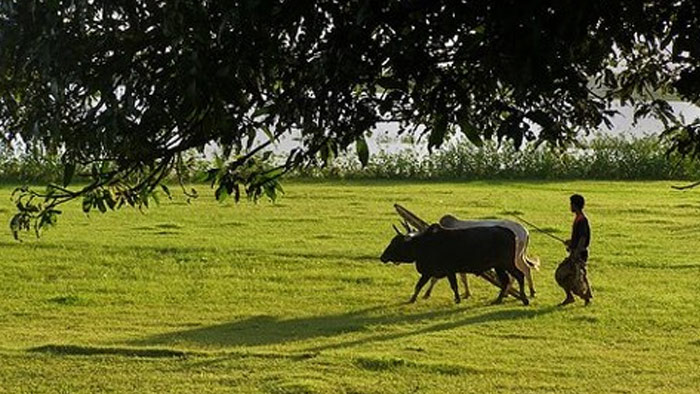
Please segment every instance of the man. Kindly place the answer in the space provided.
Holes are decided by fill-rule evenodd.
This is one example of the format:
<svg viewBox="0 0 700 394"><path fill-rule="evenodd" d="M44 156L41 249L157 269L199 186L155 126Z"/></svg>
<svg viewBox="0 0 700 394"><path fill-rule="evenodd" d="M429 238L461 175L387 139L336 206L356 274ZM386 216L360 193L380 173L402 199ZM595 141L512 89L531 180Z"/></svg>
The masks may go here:
<svg viewBox="0 0 700 394"><path fill-rule="evenodd" d="M584 197L578 194L575 194L570 197L570 209L575 215L571 238L565 242L567 250L570 254L567 260L572 269L571 284L568 286L563 286L566 292L566 298L560 305L565 305L574 302L573 293L577 294L585 300L585 304L588 305L592 296L589 284L587 278L587 273L588 247L590 243L591 235L590 227L587 219L583 211L585 203Z"/></svg>

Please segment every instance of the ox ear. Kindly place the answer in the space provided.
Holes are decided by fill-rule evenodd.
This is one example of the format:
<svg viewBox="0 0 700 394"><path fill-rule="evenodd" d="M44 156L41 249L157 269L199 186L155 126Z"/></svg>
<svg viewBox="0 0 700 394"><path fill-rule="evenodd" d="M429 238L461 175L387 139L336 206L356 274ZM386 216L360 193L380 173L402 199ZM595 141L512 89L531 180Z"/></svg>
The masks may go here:
<svg viewBox="0 0 700 394"><path fill-rule="evenodd" d="M392 224L392 226L395 231L398 235L404 236L396 226Z"/></svg>
<svg viewBox="0 0 700 394"><path fill-rule="evenodd" d="M428 227L427 232L432 233L437 233L441 228L440 224L439 224L436 223L432 224Z"/></svg>

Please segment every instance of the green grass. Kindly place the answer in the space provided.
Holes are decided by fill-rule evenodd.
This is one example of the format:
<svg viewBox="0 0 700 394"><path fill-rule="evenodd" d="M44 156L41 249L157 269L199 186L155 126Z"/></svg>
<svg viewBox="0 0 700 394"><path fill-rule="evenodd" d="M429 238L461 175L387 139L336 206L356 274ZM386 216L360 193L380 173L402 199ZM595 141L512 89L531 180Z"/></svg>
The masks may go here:
<svg viewBox="0 0 700 394"><path fill-rule="evenodd" d="M0 392L198 392L221 391L278 393L491 392L696 392L700 384L700 281L700 190L681 192L670 190L670 182L489 182L453 183L359 182L287 182L286 194L277 204L217 204L208 195L188 206L181 197L142 214L134 210L84 217L77 203L67 208L57 227L38 240L26 236L23 244L13 241L8 228L0 231ZM501 306L489 306L498 289L471 277L473 298L454 306L447 282L439 283L430 300L405 305L418 275L412 266L383 265L377 258L393 234L390 225L397 220L391 204L398 201L427 220L436 220L447 211L463 218L498 217L515 210L555 235L567 237L571 220L567 196L573 192L585 194L594 234L589 270L595 297L592 305L554 306L564 298L552 275L565 250L545 235L532 232L531 253L542 258L542 268L534 277L538 295L528 308L511 299ZM6 224L14 210L9 201L10 187L0 189L0 219Z"/></svg>

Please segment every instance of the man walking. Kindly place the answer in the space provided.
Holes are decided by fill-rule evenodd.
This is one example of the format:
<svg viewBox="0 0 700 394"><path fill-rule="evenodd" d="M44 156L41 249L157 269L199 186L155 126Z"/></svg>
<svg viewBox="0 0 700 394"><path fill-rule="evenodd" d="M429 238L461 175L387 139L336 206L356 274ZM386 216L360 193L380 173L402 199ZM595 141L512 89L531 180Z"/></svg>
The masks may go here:
<svg viewBox="0 0 700 394"><path fill-rule="evenodd" d="M560 305L565 305L574 302L573 293L577 294L585 300L585 304L589 305L592 295L587 275L588 245L589 247L591 236L591 232L588 220L583 211L585 203L584 197L578 194L575 194L570 197L570 209L575 215L572 231L571 238L565 242L569 256L565 263L572 265L572 275L569 280L570 286L565 286L566 298Z"/></svg>

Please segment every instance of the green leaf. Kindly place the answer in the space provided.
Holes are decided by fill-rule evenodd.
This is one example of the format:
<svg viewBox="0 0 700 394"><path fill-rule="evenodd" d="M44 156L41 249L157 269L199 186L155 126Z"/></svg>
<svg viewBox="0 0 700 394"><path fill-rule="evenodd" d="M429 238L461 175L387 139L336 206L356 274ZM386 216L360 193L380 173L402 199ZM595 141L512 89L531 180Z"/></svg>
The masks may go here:
<svg viewBox="0 0 700 394"><path fill-rule="evenodd" d="M358 137L356 140L356 148L358 157L363 167L367 165L369 158L369 151L367 143L364 137Z"/></svg>
<svg viewBox="0 0 700 394"><path fill-rule="evenodd" d="M159 206L160 204L160 197L158 192L157 190L150 193L150 196L156 204L157 205Z"/></svg>
<svg viewBox="0 0 700 394"><path fill-rule="evenodd" d="M85 214L89 213L93 205L93 196L88 194L83 199L82 205L82 209Z"/></svg>
<svg viewBox="0 0 700 394"><path fill-rule="evenodd" d="M217 189L216 188L215 195L215 199L220 202L222 202L226 200L229 195L227 188L222 184L221 183Z"/></svg>
<svg viewBox="0 0 700 394"><path fill-rule="evenodd" d="M162 184L160 186L163 191L170 201L171 199L172 201L172 195L169 189L166 185Z"/></svg>
<svg viewBox="0 0 700 394"><path fill-rule="evenodd" d="M377 84L383 88L387 90L394 89L402 89L404 86L403 82L393 78L389 77L382 77L377 80Z"/></svg>
<svg viewBox="0 0 700 394"><path fill-rule="evenodd" d="M107 211L107 207L105 203L104 198L96 198L96 203L97 207L101 213L105 213Z"/></svg>
<svg viewBox="0 0 700 394"><path fill-rule="evenodd" d="M442 115L436 118L432 129L429 136L428 143L428 147L430 151L434 147L440 147L444 140L447 132L447 118Z"/></svg>
<svg viewBox="0 0 700 394"><path fill-rule="evenodd" d="M270 105L262 107L257 108L254 112L253 114L253 118L255 118L275 112L274 111L274 107L271 103Z"/></svg>
<svg viewBox="0 0 700 394"><path fill-rule="evenodd" d="M116 203L115 198L113 194L110 190L104 190L103 195L103 199L104 201L110 209L110 210L114 210Z"/></svg>
<svg viewBox="0 0 700 394"><path fill-rule="evenodd" d="M478 147L483 147L483 141L478 131L468 120L464 119L460 123L460 129L462 133L466 136L469 141Z"/></svg>
<svg viewBox="0 0 700 394"><path fill-rule="evenodd" d="M139 199L141 204L147 208L149 208L149 191L145 188L144 188L140 191L139 195Z"/></svg>
<svg viewBox="0 0 700 394"><path fill-rule="evenodd" d="M268 184L270 183L263 185L264 191L266 195L271 201L275 201L277 197L276 193L276 189L274 185L275 184Z"/></svg>
<svg viewBox="0 0 700 394"><path fill-rule="evenodd" d="M239 184L234 184L236 185L233 185L234 196L235 202L239 202L241 197L240 186Z"/></svg>
<svg viewBox="0 0 700 394"><path fill-rule="evenodd" d="M71 182L75 172L76 167L74 163L69 162L64 165L63 184L64 187L68 186Z"/></svg>
<svg viewBox="0 0 700 394"><path fill-rule="evenodd" d="M322 146L320 150L320 155L323 162L323 167L328 167L333 160L334 158L332 143L328 141L328 143Z"/></svg>
<svg viewBox="0 0 700 394"><path fill-rule="evenodd" d="M13 236L15 240L19 240L19 232L21 229L20 223L21 219L22 213L18 213L13 216L10 222L10 226Z"/></svg>
<svg viewBox="0 0 700 394"><path fill-rule="evenodd" d="M262 129L264 133L269 140L275 140L275 138L273 134L268 126L263 126Z"/></svg>

